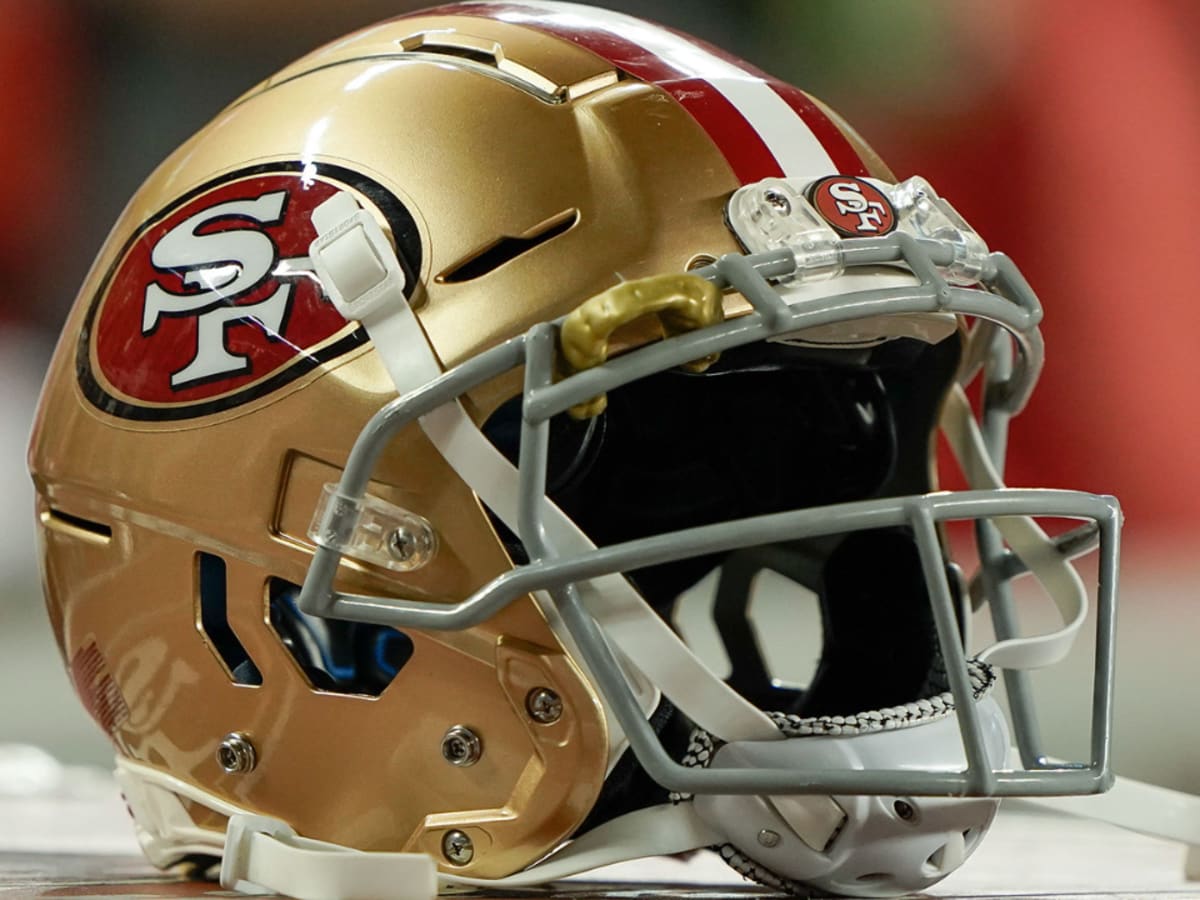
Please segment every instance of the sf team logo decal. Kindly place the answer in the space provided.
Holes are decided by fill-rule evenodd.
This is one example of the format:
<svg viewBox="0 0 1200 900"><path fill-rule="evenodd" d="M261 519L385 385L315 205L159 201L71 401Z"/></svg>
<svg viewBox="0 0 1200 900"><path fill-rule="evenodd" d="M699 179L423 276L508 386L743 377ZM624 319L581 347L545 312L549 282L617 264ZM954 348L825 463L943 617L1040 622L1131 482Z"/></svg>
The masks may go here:
<svg viewBox="0 0 1200 900"><path fill-rule="evenodd" d="M876 186L865 180L850 176L832 176L817 181L809 189L809 201L841 237L869 237L886 235L896 227L896 216L889 199Z"/></svg>
<svg viewBox="0 0 1200 900"><path fill-rule="evenodd" d="M345 169L279 164L230 174L185 196L146 223L124 249L93 302L78 352L80 382L88 398L101 409L124 418L177 420L209 414L269 394L317 366L364 344L367 336L358 325L343 320L327 297L307 255L316 232L311 220L313 209L338 192L352 186L384 215L392 229L408 285L415 285L420 267L420 244L412 217L397 199L377 184Z"/></svg>

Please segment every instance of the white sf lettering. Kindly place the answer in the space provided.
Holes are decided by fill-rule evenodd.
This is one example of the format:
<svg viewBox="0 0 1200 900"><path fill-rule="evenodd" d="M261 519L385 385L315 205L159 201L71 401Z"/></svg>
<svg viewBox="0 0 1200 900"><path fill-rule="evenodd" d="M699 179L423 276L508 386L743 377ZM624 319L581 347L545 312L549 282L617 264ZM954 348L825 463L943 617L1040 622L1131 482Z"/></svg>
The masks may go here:
<svg viewBox="0 0 1200 900"><path fill-rule="evenodd" d="M246 219L264 226L281 222L287 199L287 191L267 192L257 198L227 201L194 214L166 233L151 251L151 262L158 270L180 272L183 285L201 290L181 294L170 292L154 281L146 287L141 329L144 336L155 332L162 317L194 316L197 320L197 349L189 363L171 374L170 387L177 389L202 381L248 371L251 365L247 356L230 353L225 343L225 327L238 320L254 322L274 339L284 323L294 284L282 282L269 297L251 304L232 305L235 299L253 290L274 274L278 249L268 234L260 228L234 228L207 234L198 233L206 225L222 219Z"/></svg>
<svg viewBox="0 0 1200 900"><path fill-rule="evenodd" d="M874 232L879 230L882 223L884 207L879 201L869 201L862 195L862 186L855 182L836 182L829 186L829 194L834 198L839 214L844 215L857 215L859 219L858 232Z"/></svg>

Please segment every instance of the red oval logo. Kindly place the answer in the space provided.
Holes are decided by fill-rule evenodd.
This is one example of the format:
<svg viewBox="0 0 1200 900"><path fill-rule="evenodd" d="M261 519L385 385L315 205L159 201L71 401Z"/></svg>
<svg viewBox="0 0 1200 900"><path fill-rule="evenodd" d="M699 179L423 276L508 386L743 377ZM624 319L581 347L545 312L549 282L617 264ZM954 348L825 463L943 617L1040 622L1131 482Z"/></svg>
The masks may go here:
<svg viewBox="0 0 1200 900"><path fill-rule="evenodd" d="M888 197L874 185L862 179L850 176L830 176L816 182L809 188L809 201L829 224L843 237L868 237L886 235L895 228L896 220L894 210Z"/></svg>
<svg viewBox="0 0 1200 900"><path fill-rule="evenodd" d="M79 347L81 384L90 400L105 411L132 419L183 419L213 413L270 393L316 367L366 342L364 330L338 315L309 262L308 247L317 234L310 218L315 207L349 186L377 206L392 228L410 292L420 272L420 243L412 216L395 197L373 182L345 169L285 163L236 172L187 194L141 227L127 245L94 299Z"/></svg>

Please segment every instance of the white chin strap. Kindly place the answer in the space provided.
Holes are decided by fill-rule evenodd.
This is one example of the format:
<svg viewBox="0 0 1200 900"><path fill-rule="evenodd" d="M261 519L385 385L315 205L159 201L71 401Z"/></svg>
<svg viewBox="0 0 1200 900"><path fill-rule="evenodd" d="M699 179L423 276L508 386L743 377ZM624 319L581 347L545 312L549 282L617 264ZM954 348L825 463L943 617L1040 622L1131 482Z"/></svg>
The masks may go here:
<svg viewBox="0 0 1200 900"><path fill-rule="evenodd" d="M1062 627L1047 634L1000 641L975 654L980 660L1001 668L1018 669L1038 668L1059 662L1069 653L1084 622L1088 607L1087 591L1077 570L1034 519L1028 516L999 516L990 520L1011 548L1041 585L1054 603L1062 619ZM975 489L1001 489L1006 486L991 460L978 425L962 386L955 384L947 397L940 423L943 432L970 486Z"/></svg>
<svg viewBox="0 0 1200 900"><path fill-rule="evenodd" d="M362 323L401 397L439 377L443 371L404 293L404 276L377 222L343 191L318 206L312 217L319 236L309 248L314 267L341 316ZM778 740L779 732L763 713L714 676L621 575L612 575L579 585L590 610L614 646L699 726L728 740ZM456 400L421 417L420 425L439 452L495 515L518 534L518 470L486 437ZM571 519L547 498L543 512L548 541L562 554L588 553L596 547ZM647 712L658 702L651 689ZM542 605L553 623L552 610Z"/></svg>
<svg viewBox="0 0 1200 900"><path fill-rule="evenodd" d="M423 853L364 852L299 836L287 825L275 819L239 814L229 820L220 878L222 886L243 893L280 893L303 900L431 900L441 888L454 885L496 888L517 888L548 883L609 864L640 857L680 853L717 843L725 837L705 824L695 813L691 804L653 806L615 819L564 846L535 866L514 875L497 879L474 879L438 873L432 857Z"/></svg>
<svg viewBox="0 0 1200 900"><path fill-rule="evenodd" d="M242 891L258 886L300 897L431 897L438 883L512 887L542 883L619 860L684 851L716 843L722 836L701 822L689 803L647 809L618 818L572 842L532 868L504 879L477 881L436 874L432 859L422 854L365 853L300 837L280 822L244 816L231 817L221 883ZM319 236L309 248L314 267L339 314L363 324L401 397L439 377L443 370L405 296L405 276L376 220L343 191L326 201L312 215ZM729 742L772 742L783 736L767 716L711 673L622 575L610 575L579 585L590 611L611 642L649 684L635 685L647 714L658 702L657 686L700 728ZM1028 668L1056 661L1068 650L1086 611L1086 594L1076 572L1031 519L1007 516L996 523L1003 536L1048 590L1062 614L1065 628L1050 635L1004 641L986 650L983 656L996 665ZM434 446L477 495L509 528L517 531L519 473L474 423L456 400L421 417L420 426ZM991 463L968 405L948 412L944 428L973 487L1003 487ZM543 497L547 541L563 554L587 553L596 547L562 510ZM800 796L788 798L818 820L842 815L830 797ZM623 749L623 739L610 714L610 763ZM553 627L558 620L551 603L541 604ZM564 629L555 628L566 645L573 643ZM950 406L966 400L955 393Z"/></svg>

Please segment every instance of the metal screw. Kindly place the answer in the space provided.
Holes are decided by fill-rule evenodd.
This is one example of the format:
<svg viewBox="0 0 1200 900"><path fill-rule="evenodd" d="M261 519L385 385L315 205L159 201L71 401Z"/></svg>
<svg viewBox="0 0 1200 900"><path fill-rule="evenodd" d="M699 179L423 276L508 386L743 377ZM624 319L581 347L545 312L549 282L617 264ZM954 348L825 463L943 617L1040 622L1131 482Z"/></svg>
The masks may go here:
<svg viewBox="0 0 1200 900"><path fill-rule="evenodd" d="M442 840L443 853L447 860L456 865L466 865L472 861L474 854L473 843L468 835L459 830L452 830L445 833Z"/></svg>
<svg viewBox="0 0 1200 900"><path fill-rule="evenodd" d="M763 829L758 832L757 839L760 844L767 848L773 848L778 846L781 841L780 835L775 831L768 829Z"/></svg>
<svg viewBox="0 0 1200 900"><path fill-rule="evenodd" d="M917 812L914 806L908 801L902 799L898 799L894 801L893 807L896 814L900 819L909 822L913 822L917 816Z"/></svg>
<svg viewBox="0 0 1200 900"><path fill-rule="evenodd" d="M216 759L218 764L226 773L235 774L244 774L253 771L257 763L256 751L248 736L244 733L234 731L223 738L216 751Z"/></svg>
<svg viewBox="0 0 1200 900"><path fill-rule="evenodd" d="M563 703L561 697L553 690L545 686L532 689L526 697L526 709L532 719L541 724L553 724L561 718L563 711Z"/></svg>
<svg viewBox="0 0 1200 900"><path fill-rule="evenodd" d="M464 767L470 766L476 763L482 755L482 744L480 738L470 729L462 725L454 725L444 735L441 746L441 751L445 760L455 766Z"/></svg>
<svg viewBox="0 0 1200 900"><path fill-rule="evenodd" d="M773 189L767 189L763 195L763 199L768 206L785 216L790 214L792 210L791 202L784 194L777 190Z"/></svg>
<svg viewBox="0 0 1200 900"><path fill-rule="evenodd" d="M417 552L417 537L409 528L401 526L393 530L388 537L387 545L390 555L401 562L408 562Z"/></svg>

